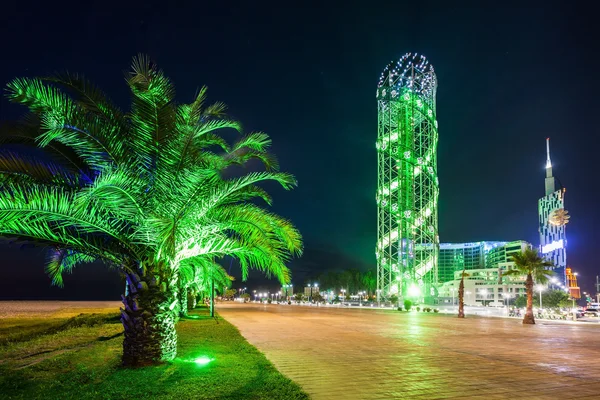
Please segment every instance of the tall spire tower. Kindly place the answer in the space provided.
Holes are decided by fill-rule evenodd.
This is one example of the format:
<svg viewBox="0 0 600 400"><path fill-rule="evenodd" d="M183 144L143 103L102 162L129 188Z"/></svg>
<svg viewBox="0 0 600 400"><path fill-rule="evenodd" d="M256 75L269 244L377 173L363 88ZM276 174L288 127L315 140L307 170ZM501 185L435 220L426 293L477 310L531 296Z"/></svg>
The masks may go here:
<svg viewBox="0 0 600 400"><path fill-rule="evenodd" d="M564 207L564 198L565 190L562 186L556 189L556 181L553 175L549 144L549 137L546 140L546 150L547 156L545 169L546 173L545 182L545 196L539 199L538 204L540 241L540 251L544 257L553 263L556 276L565 286L567 285L566 266L566 248L567 244L566 235L566 225L569 220L569 216Z"/></svg>
<svg viewBox="0 0 600 400"><path fill-rule="evenodd" d="M545 192L546 196L554 192L555 190L555 180L552 174L552 166L550 157L549 138L546 138L546 146L547 154L546 167Z"/></svg>

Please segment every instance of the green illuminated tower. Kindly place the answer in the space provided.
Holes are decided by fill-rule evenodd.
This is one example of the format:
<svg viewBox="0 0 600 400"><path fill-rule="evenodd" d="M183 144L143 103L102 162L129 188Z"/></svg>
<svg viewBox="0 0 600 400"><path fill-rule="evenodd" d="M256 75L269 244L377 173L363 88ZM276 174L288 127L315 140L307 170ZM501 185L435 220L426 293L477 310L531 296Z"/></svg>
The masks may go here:
<svg viewBox="0 0 600 400"><path fill-rule="evenodd" d="M437 87L437 79L432 66L423 56L408 53L395 62L391 62L382 73L377 90L378 112L378 136L376 145L378 153L378 185L376 197L378 208L378 239L376 247L378 299L385 299L394 294L414 300L436 295L437 273L437 262L439 250L438 223L438 208L437 148L438 136L435 99Z"/></svg>

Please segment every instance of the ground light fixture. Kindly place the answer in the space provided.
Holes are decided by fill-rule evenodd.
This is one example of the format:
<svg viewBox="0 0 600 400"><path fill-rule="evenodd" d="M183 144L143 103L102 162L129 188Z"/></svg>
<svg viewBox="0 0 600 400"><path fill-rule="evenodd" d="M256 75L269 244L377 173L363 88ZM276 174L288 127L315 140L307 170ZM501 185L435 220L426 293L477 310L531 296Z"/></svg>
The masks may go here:
<svg viewBox="0 0 600 400"><path fill-rule="evenodd" d="M192 360L196 365L200 366L204 366L208 364L213 361L214 361L214 358L212 358L205 356L201 356Z"/></svg>

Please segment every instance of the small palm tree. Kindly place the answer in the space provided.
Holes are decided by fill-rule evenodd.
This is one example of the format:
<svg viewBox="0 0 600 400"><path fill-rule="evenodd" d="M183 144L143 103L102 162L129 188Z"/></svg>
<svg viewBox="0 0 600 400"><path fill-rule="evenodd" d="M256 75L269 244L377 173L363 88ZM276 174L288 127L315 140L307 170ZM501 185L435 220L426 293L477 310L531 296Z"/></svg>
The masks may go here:
<svg viewBox="0 0 600 400"><path fill-rule="evenodd" d="M224 268L213 259L208 257L194 257L183 261L180 265L179 270L179 310L180 316L187 316L188 310L195 308L198 295L202 293L206 297L210 297L210 291L212 287L222 288L229 287L234 278L228 275Z"/></svg>
<svg viewBox="0 0 600 400"><path fill-rule="evenodd" d="M365 273L362 276L361 280L369 295L375 292L377 285L377 278L375 273L374 270L370 269Z"/></svg>
<svg viewBox="0 0 600 400"><path fill-rule="evenodd" d="M464 278L469 276L469 274L465 272L465 269L463 269L459 286L458 295L459 306L458 309L458 318L465 318L464 309Z"/></svg>
<svg viewBox="0 0 600 400"><path fill-rule="evenodd" d="M541 284L547 283L550 277L554 275L554 272L548 269L554 266L553 263L541 257L537 251L532 249L527 249L522 252L514 254L512 257L515 264L515 268L504 272L503 276L521 276L526 275L526 279L527 309L523 320L523 324L535 324L533 312L533 290L534 282Z"/></svg>

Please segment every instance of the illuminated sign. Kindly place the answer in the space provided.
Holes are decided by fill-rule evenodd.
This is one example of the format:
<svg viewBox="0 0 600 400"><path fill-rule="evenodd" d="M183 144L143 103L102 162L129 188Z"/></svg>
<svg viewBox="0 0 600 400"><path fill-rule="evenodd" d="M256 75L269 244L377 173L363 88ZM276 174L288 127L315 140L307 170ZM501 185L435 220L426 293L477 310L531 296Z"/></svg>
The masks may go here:
<svg viewBox="0 0 600 400"><path fill-rule="evenodd" d="M542 246L542 253L544 254L560 249L564 248L564 246L563 239L561 239Z"/></svg>

